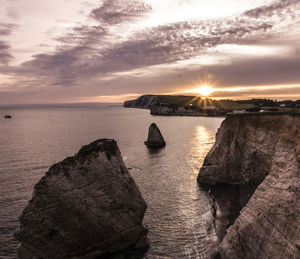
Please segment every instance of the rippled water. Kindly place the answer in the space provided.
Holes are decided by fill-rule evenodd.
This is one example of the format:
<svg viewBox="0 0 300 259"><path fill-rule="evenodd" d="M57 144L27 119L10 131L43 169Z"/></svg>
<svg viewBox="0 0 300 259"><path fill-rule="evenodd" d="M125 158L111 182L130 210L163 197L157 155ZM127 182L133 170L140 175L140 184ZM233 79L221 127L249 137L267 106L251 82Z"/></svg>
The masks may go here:
<svg viewBox="0 0 300 259"><path fill-rule="evenodd" d="M139 186L148 206L144 221L148 227L151 246L145 258L205 258L207 247L215 241L215 235L212 226L212 215L207 194L198 187L196 180L199 169L205 156L212 146L214 141L216 131L223 119L219 118L189 117L165 117L151 116L148 110L130 109L118 107L60 108L56 107L30 108L0 108L0 235L0 258L15 258L15 254L18 244L12 236L19 224L18 218L32 194L33 187L52 164L76 153L80 147L98 138L113 138L117 140L126 164ZM167 146L159 152L149 152L143 142L147 136L148 127L152 122L156 122L165 138ZM13 119L4 119L3 114L11 114Z"/></svg>

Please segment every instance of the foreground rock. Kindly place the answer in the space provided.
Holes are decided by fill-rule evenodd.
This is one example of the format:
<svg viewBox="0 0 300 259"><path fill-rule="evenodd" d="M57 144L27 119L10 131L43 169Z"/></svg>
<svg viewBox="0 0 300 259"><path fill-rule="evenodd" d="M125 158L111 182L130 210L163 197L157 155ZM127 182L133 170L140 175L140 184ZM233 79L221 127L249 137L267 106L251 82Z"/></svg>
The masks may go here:
<svg viewBox="0 0 300 259"><path fill-rule="evenodd" d="M152 123L149 128L148 137L147 141L143 142L150 148L161 148L166 146L166 143L159 129L155 123Z"/></svg>
<svg viewBox="0 0 300 259"><path fill-rule="evenodd" d="M256 188L253 196L245 197L245 193L239 193L235 199L236 204L243 198L245 205L231 227L230 226L218 249L220 258L300 258L300 179L299 175L300 169L300 118L298 114L258 114L246 115L229 115L222 124L217 134L216 143L205 159L198 178L198 182L210 185L217 189L219 185L242 189L252 187ZM220 204L216 204L216 208L220 208Z"/></svg>
<svg viewBox="0 0 300 259"><path fill-rule="evenodd" d="M129 253L134 254L134 248L146 249L147 245L145 241L147 231L144 227L142 221L146 209L146 205L137 186L125 167L117 144L114 140L100 139L86 146L82 147L74 157L70 157L59 163L52 166L46 174L35 187L33 196L20 218L21 225L15 236L21 243L18 253L19 258L108 258L117 251L125 250Z"/></svg>

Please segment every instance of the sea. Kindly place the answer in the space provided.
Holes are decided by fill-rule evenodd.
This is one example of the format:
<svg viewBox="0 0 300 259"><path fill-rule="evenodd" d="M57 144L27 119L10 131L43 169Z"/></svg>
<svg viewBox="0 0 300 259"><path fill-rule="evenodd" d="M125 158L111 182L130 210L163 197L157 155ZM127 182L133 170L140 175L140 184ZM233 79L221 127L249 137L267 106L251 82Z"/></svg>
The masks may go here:
<svg viewBox="0 0 300 259"><path fill-rule="evenodd" d="M148 236L151 244L145 258L150 259L184 258L193 259L202 259L208 257L209 249L215 244L217 240L213 225L213 214L208 194L197 185L197 175L205 157L215 142L215 135L223 119L214 117L196 117L154 116L150 115L149 110L125 108L118 106L103 106L99 107L81 106L32 106L0 107L0 258L16 258L16 250L19 244L13 236L19 225L19 217L32 195L34 186L47 171L51 165L75 154L82 146L100 138L112 138L116 140L121 151L124 162L138 185L142 194L148 205L144 220L145 224L149 230ZM149 151L144 143L147 137L149 125L153 122L157 123L167 143L166 147L156 152ZM13 117L9 119L3 118L5 114L9 114Z"/></svg>

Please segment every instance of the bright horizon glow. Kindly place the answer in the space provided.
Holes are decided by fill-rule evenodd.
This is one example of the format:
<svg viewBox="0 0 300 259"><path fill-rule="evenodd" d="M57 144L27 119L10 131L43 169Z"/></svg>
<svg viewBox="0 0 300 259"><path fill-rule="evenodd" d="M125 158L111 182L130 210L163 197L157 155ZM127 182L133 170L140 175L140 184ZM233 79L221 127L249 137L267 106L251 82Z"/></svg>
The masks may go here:
<svg viewBox="0 0 300 259"><path fill-rule="evenodd" d="M195 93L197 93L201 95L202 96L207 97L213 92L213 88L211 86L207 85L203 85L199 87L190 91L190 92Z"/></svg>
<svg viewBox="0 0 300 259"><path fill-rule="evenodd" d="M280 85L266 85L248 86L240 86L224 88L216 88L215 87L214 92L240 92L248 90L252 90L261 91L270 89L271 90L279 89L294 88L300 88L300 84L284 84Z"/></svg>

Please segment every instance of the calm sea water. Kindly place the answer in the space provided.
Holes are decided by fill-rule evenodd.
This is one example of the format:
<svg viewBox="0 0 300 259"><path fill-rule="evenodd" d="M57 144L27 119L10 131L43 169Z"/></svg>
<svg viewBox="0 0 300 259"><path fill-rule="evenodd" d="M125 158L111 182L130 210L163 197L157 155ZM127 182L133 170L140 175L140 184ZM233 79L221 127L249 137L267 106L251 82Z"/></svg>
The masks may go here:
<svg viewBox="0 0 300 259"><path fill-rule="evenodd" d="M0 108L0 235L0 258L15 258L18 244L12 236L19 224L18 218L31 196L34 186L52 164L76 153L81 146L89 143L99 138L113 138L117 140L119 146L126 164L137 183L148 206L144 221L148 227L151 246L145 258L205 258L207 248L216 241L215 234L212 225L212 214L207 194L198 187L196 180L198 172L205 156L214 143L216 131L223 118L184 117L165 117L151 116L148 110L130 109L119 107L80 107L76 108L64 107L22 108ZM146 140L149 125L153 122L157 123L167 143L166 147L158 152L149 152L143 142ZM4 119L3 114L11 114L13 119Z"/></svg>

